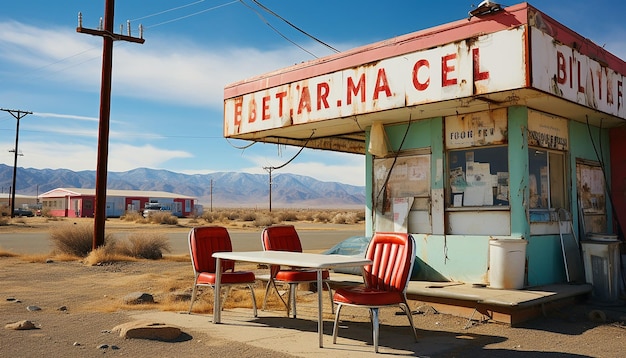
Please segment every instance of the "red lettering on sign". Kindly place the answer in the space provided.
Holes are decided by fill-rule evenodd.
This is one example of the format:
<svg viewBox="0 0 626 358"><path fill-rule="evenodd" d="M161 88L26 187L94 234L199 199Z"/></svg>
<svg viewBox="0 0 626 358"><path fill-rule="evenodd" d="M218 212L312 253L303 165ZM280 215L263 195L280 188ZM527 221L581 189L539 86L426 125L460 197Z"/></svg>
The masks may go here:
<svg viewBox="0 0 626 358"><path fill-rule="evenodd" d="M278 116L281 117L283 116L283 111L284 105L283 107L284 102L283 99L287 96L287 92L285 91L281 92L279 92L275 95L279 102L278 109Z"/></svg>
<svg viewBox="0 0 626 358"><path fill-rule="evenodd" d="M248 117L248 123L252 123L256 121L256 102L254 98L253 97L250 101Z"/></svg>
<svg viewBox="0 0 626 358"><path fill-rule="evenodd" d="M623 94L622 87L623 83L622 81L618 81L617 84L617 94L618 100L617 98L618 106L617 105L619 111L623 105Z"/></svg>
<svg viewBox="0 0 626 358"><path fill-rule="evenodd" d="M302 92L300 94L300 99L298 107L297 114L301 114L304 108L305 109L310 113L311 111L311 105L310 92L308 86L306 86L302 88Z"/></svg>
<svg viewBox="0 0 626 358"><path fill-rule="evenodd" d="M266 120L270 119L270 115L269 104L271 97L269 96L264 96L262 99L262 117L261 115L262 121L265 120Z"/></svg>
<svg viewBox="0 0 626 358"><path fill-rule="evenodd" d="M557 52L557 82L560 84L565 84L567 77L565 58L565 57L562 52L558 51Z"/></svg>
<svg viewBox="0 0 626 358"><path fill-rule="evenodd" d="M323 108L322 107L327 109L329 106L327 98L329 94L330 90L329 84L326 82L322 82L317 85L317 110L321 110Z"/></svg>
<svg viewBox="0 0 626 358"><path fill-rule="evenodd" d="M243 97L239 97L234 99L234 125L236 126L240 126L242 120L243 102Z"/></svg>
<svg viewBox="0 0 626 358"><path fill-rule="evenodd" d="M361 74L357 85L356 87L352 78L353 77L348 77L347 90L347 103L348 105L352 104L352 96L356 96L360 93L360 100L363 104L365 101L365 74Z"/></svg>
<svg viewBox="0 0 626 358"><path fill-rule="evenodd" d="M429 61L425 59L421 59L414 64L412 77L414 86L418 91L422 91L427 89L429 85L430 81L430 77L429 75L425 82L420 82L418 76L419 71L422 67L426 67L428 69L430 68Z"/></svg>
<svg viewBox="0 0 626 358"><path fill-rule="evenodd" d="M456 60L457 54L449 54L442 57L442 87L444 87L457 84L457 78L449 78L450 73L455 71L455 67L454 64L449 64L450 61Z"/></svg>
<svg viewBox="0 0 626 358"><path fill-rule="evenodd" d="M374 89L373 99L376 100L379 98L379 93L381 92L385 92L386 97L391 97L392 94L390 89L384 68L380 68L378 71L376 85Z"/></svg>
<svg viewBox="0 0 626 358"><path fill-rule="evenodd" d="M484 80L489 79L489 73L488 71L482 72L480 72L480 57L479 48L475 48L472 50L473 58L474 82L475 81Z"/></svg>
<svg viewBox="0 0 626 358"><path fill-rule="evenodd" d="M578 92L583 94L585 93L585 89L581 84L581 62L579 61L577 61L578 66L577 67L578 72L577 70L578 79L577 77L578 88Z"/></svg>

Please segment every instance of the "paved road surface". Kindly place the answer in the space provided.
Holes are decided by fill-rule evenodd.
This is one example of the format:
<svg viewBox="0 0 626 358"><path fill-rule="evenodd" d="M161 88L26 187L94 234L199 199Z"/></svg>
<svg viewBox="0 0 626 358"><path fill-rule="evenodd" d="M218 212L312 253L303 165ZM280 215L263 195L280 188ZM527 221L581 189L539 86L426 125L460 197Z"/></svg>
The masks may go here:
<svg viewBox="0 0 626 358"><path fill-rule="evenodd" d="M20 254L43 254L51 252L53 248L48 237L48 233L4 233L0 235L0 248L7 251ZM305 251L323 251L348 238L354 236L361 236L365 234L362 230L300 230L299 233ZM238 251L246 251L261 250L260 229L259 231L243 232L230 232L231 238L233 245L233 250ZM166 233L172 249L171 255L181 255L189 253L187 238L187 231L182 232ZM114 237L121 239L124 234L115 232Z"/></svg>

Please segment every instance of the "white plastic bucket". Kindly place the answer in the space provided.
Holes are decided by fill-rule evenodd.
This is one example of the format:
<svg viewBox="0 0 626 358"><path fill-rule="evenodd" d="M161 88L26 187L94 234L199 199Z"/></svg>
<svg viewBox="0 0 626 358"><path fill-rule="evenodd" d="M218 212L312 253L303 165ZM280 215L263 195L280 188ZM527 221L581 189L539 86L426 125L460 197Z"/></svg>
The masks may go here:
<svg viewBox="0 0 626 358"><path fill-rule="evenodd" d="M490 239L489 244L489 285L491 288L504 289L520 289L524 287L526 251L527 240L521 239Z"/></svg>

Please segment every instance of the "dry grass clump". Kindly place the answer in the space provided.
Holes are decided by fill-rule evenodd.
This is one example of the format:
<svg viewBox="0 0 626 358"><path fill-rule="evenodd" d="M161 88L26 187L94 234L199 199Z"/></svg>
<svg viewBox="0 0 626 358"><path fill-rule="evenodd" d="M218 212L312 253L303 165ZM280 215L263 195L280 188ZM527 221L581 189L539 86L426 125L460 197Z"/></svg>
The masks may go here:
<svg viewBox="0 0 626 358"><path fill-rule="evenodd" d="M118 243L115 251L123 255L138 258L154 260L163 258L163 252L171 252L171 247L167 238L164 234L135 233L130 235L126 241Z"/></svg>
<svg viewBox="0 0 626 358"><path fill-rule="evenodd" d="M201 218L208 223L216 223L233 224L239 222L247 223L251 221L254 226L259 227L286 222L295 222L299 221L304 222L332 223L345 224L355 224L365 220L365 214L364 210L358 210L338 212L337 210L313 209L280 209L271 211L264 209L243 208L241 209L216 209L212 211L207 211L203 213Z"/></svg>
<svg viewBox="0 0 626 358"><path fill-rule="evenodd" d="M275 222L274 218L270 215L258 215L254 221L253 220L253 225L256 227L264 227L269 226L274 224Z"/></svg>
<svg viewBox="0 0 626 358"><path fill-rule="evenodd" d="M10 216L0 216L0 226L8 226L10 223Z"/></svg>
<svg viewBox="0 0 626 358"><path fill-rule="evenodd" d="M92 251L94 230L92 226L87 224L77 224L66 224L55 226L50 229L49 237L58 252L73 255L79 257L85 257ZM111 239L109 235L105 235L105 243Z"/></svg>
<svg viewBox="0 0 626 358"><path fill-rule="evenodd" d="M157 224L176 225L178 224L178 218L170 213L171 212L154 212L149 214L148 218L147 218L149 222Z"/></svg>
<svg viewBox="0 0 626 358"><path fill-rule="evenodd" d="M132 211L126 211L123 216L120 217L121 220L131 222L143 223L147 222L140 212Z"/></svg>
<svg viewBox="0 0 626 358"><path fill-rule="evenodd" d="M131 234L126 241L117 241L110 235L105 235L105 244L97 249L92 250L93 244L93 229L91 225L77 225L67 224L58 226L51 228L49 237L52 241L58 253L80 258L85 258L84 262L91 265L110 262L121 261L127 261L135 259L161 259L163 256L163 252L171 252L171 247L166 236L162 234L153 234L139 233Z"/></svg>
<svg viewBox="0 0 626 358"><path fill-rule="evenodd" d="M1 248L0 249L0 257L13 257L18 256L17 254L7 251Z"/></svg>

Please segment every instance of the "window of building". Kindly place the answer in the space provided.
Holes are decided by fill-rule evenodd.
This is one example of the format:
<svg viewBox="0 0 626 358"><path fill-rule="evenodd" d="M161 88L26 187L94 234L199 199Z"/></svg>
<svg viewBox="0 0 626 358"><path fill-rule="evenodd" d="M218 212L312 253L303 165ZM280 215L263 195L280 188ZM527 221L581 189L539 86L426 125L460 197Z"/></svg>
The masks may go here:
<svg viewBox="0 0 626 358"><path fill-rule="evenodd" d="M448 163L449 187L448 207L458 208L465 207L496 207L509 205L508 146L491 146L489 147L473 148L458 150L449 150L448 155Z"/></svg>
<svg viewBox="0 0 626 358"><path fill-rule="evenodd" d="M553 151L540 148L531 148L529 150L529 208L531 212L531 221L550 221L554 215L550 214L561 208L568 208L567 199L565 177L565 157L563 152Z"/></svg>

